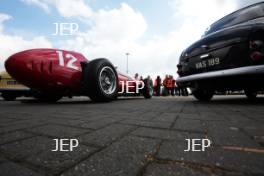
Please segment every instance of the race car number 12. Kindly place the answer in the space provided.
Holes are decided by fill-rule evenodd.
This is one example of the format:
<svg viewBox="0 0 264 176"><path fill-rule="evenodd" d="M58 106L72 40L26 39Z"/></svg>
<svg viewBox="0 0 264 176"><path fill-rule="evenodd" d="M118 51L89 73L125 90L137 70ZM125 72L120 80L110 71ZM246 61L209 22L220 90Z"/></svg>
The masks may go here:
<svg viewBox="0 0 264 176"><path fill-rule="evenodd" d="M76 69L74 70L79 70L77 66L73 65L75 64L73 63L77 61L77 58L76 58L72 55L68 53L64 56L69 59L71 59L67 62L66 66L67 68ZM59 65L64 67L65 65L65 60L63 56L63 52L61 51L56 51L58 54L59 61Z"/></svg>

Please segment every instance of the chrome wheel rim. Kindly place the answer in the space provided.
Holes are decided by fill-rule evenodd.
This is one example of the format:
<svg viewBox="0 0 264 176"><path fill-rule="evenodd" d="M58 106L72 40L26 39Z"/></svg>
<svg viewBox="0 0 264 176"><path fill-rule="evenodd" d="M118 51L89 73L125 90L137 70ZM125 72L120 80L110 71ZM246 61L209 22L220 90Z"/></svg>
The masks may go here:
<svg viewBox="0 0 264 176"><path fill-rule="evenodd" d="M116 75L114 71L111 67L107 66L106 66L104 67L103 67L101 71L100 70L99 79L100 87L103 92L108 95L109 95L115 92L117 86L116 79L117 81Z"/></svg>

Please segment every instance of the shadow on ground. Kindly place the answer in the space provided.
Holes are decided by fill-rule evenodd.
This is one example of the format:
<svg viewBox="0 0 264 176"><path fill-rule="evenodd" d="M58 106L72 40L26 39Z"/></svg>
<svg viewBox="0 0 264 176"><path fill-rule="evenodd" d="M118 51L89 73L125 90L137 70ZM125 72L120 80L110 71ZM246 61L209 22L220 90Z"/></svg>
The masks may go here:
<svg viewBox="0 0 264 176"><path fill-rule="evenodd" d="M61 100L57 102L42 102L38 100L34 99L22 99L17 101L20 101L21 103L28 104L52 104L56 105L75 104L99 104L112 103L110 102L93 102L88 98L80 98L76 97L71 99L66 98ZM136 100L144 100L144 98L140 97L120 97L116 100L115 100L111 102L119 101L123 101L127 100L131 101Z"/></svg>
<svg viewBox="0 0 264 176"><path fill-rule="evenodd" d="M236 97L230 96L218 96L214 98L211 101L207 102L202 102L194 100L195 102L196 103L203 104L207 104L224 105L222 104L229 105L227 104L234 105L264 105L264 97L259 97L255 100L250 100L243 96L234 96Z"/></svg>

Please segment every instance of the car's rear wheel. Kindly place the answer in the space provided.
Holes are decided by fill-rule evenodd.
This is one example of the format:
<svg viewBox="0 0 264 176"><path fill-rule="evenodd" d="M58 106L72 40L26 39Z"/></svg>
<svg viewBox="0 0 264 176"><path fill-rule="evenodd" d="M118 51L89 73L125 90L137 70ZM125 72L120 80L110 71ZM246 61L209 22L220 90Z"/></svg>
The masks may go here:
<svg viewBox="0 0 264 176"><path fill-rule="evenodd" d="M212 98L214 94L214 91L210 90L202 89L197 89L193 90L192 94L193 94L195 98L201 101L210 101Z"/></svg>
<svg viewBox="0 0 264 176"><path fill-rule="evenodd" d="M91 100L97 102L106 102L114 100L117 97L118 93L118 76L116 71L113 65L107 59L101 58L100 59L96 59L88 63L82 63L83 73L83 75L81 83L81 92L90 97Z"/></svg>
<svg viewBox="0 0 264 176"><path fill-rule="evenodd" d="M7 101L14 101L17 97L17 95L5 92L1 92L3 93L1 94L4 100Z"/></svg>
<svg viewBox="0 0 264 176"><path fill-rule="evenodd" d="M248 99L251 100L255 100L257 97L257 92L249 89L245 89L244 92Z"/></svg>
<svg viewBox="0 0 264 176"><path fill-rule="evenodd" d="M153 93L154 91L153 90L153 86L150 81L149 79L148 81L147 77L145 80L144 78L144 83L143 94L144 98L148 99L152 98Z"/></svg>

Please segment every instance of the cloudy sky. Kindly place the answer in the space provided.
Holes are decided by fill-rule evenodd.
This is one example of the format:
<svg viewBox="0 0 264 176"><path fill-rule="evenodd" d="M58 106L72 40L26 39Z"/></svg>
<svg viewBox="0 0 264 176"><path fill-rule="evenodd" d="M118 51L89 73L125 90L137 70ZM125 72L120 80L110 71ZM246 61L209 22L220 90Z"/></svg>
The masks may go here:
<svg viewBox="0 0 264 176"><path fill-rule="evenodd" d="M0 70L4 70L4 62L10 55L22 50L34 48L56 48L76 51L85 55L89 60L104 57L109 59L118 67L121 72L126 72L126 52L130 53L129 58L129 74L132 75L137 72L145 76L149 74L153 76L157 75L172 74L176 77L176 67L180 53L189 45L198 40L209 25L220 18L240 8L261 1L257 0L143 0L40 0L0 0ZM54 23L75 23L79 25L78 31L72 35L63 36L53 35L56 29Z"/></svg>

